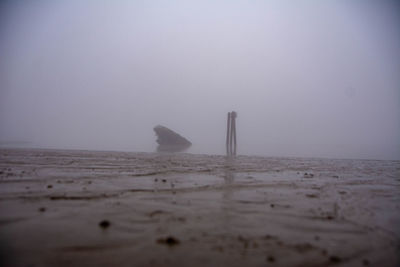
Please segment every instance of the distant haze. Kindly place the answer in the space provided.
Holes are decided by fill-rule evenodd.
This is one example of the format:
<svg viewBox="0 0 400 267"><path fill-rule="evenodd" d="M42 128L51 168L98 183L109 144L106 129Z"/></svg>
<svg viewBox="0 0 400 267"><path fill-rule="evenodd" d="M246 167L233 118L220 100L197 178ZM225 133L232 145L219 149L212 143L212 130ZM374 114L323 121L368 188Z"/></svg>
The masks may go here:
<svg viewBox="0 0 400 267"><path fill-rule="evenodd" d="M154 151L156 146L153 127L159 124L169 127L191 141L194 146L187 152L224 154L226 113L234 109L237 113L238 154L277 156L386 159L400 159L400 5L395 1L206 1L28 1L1 1L0 8L0 146L13 146L79 149L138 151Z"/></svg>

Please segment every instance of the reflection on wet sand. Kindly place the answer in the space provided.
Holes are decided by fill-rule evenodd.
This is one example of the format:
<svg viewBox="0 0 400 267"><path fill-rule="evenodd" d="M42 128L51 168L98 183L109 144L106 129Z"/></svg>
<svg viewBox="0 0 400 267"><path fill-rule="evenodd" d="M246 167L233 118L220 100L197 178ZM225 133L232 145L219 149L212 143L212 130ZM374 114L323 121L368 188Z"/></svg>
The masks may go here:
<svg viewBox="0 0 400 267"><path fill-rule="evenodd" d="M222 201L221 206L222 220L221 218L222 225L226 232L228 233L232 231L231 222L233 218L233 211L234 213L233 204L234 206L233 198L234 190L232 187L234 180L235 176L233 171L235 163L235 159L227 155L224 168L224 184L222 190Z"/></svg>
<svg viewBox="0 0 400 267"><path fill-rule="evenodd" d="M158 146L157 147L157 152L183 152L187 150L190 146L191 145L160 145Z"/></svg>

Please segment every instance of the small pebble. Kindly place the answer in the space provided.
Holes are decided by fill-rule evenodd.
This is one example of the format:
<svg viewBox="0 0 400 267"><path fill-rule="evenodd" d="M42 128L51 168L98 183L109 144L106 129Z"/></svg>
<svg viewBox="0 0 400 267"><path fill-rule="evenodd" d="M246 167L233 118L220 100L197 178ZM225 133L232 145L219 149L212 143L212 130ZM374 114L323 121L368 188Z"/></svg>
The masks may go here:
<svg viewBox="0 0 400 267"><path fill-rule="evenodd" d="M328 259L332 262L337 263L341 262L341 258L337 256L332 256Z"/></svg>
<svg viewBox="0 0 400 267"><path fill-rule="evenodd" d="M178 245L180 242L179 240L171 236L169 236L165 238L161 238L157 239L157 243L162 244L164 244L170 246Z"/></svg>
<svg viewBox="0 0 400 267"><path fill-rule="evenodd" d="M53 186L52 185L48 185L47 188L53 188Z"/></svg>
<svg viewBox="0 0 400 267"><path fill-rule="evenodd" d="M39 209L40 212L45 212L46 210L46 208L44 207L42 207L40 208Z"/></svg>
<svg viewBox="0 0 400 267"><path fill-rule="evenodd" d="M304 173L304 176L302 177L307 178L313 178L314 176L314 174L310 173L306 173L308 172Z"/></svg>
<svg viewBox="0 0 400 267"><path fill-rule="evenodd" d="M362 263L363 263L364 266L368 266L369 264L369 260L367 259L363 259Z"/></svg>
<svg viewBox="0 0 400 267"><path fill-rule="evenodd" d="M267 259L269 262L275 262L275 258L272 256L268 256Z"/></svg>
<svg viewBox="0 0 400 267"><path fill-rule="evenodd" d="M107 220L104 220L100 222L99 225L101 228L105 229L109 227L111 223Z"/></svg>

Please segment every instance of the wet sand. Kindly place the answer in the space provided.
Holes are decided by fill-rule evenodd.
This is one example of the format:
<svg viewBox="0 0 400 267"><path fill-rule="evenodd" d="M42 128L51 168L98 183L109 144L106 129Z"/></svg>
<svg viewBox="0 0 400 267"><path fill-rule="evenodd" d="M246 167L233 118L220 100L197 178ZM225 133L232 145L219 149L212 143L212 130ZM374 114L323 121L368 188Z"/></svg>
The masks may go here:
<svg viewBox="0 0 400 267"><path fill-rule="evenodd" d="M209 155L42 150L0 149L0 266L7 266L334 266L398 266L400 251L400 161L393 161L308 159L296 158L271 158L240 156L235 159Z"/></svg>

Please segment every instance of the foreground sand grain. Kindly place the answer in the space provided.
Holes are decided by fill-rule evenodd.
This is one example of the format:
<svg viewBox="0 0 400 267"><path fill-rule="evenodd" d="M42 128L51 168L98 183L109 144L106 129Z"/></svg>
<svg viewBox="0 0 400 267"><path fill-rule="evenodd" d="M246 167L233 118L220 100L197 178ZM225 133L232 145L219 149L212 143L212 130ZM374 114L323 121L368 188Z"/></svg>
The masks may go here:
<svg viewBox="0 0 400 267"><path fill-rule="evenodd" d="M400 161L344 160L286 158L238 157L230 161L223 156L176 154L3 149L0 153L0 266L329 266L395 266L399 263L400 239Z"/></svg>

